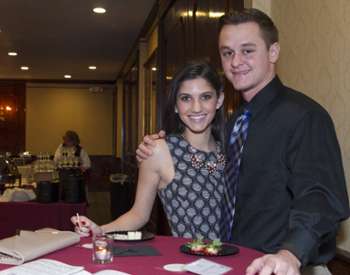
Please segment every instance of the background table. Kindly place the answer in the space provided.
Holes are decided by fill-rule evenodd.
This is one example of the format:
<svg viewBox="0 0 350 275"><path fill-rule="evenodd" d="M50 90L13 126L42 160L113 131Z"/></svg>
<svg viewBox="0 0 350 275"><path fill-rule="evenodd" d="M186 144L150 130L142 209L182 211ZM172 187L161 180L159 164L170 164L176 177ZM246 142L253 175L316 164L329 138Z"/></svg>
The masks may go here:
<svg viewBox="0 0 350 275"><path fill-rule="evenodd" d="M14 235L18 229L33 230L39 229L45 227L49 227L61 230L73 230L73 226L69 218L77 213L84 215L86 214L86 203L46 203L48 204L33 202L0 202L0 239Z"/></svg>
<svg viewBox="0 0 350 275"><path fill-rule="evenodd" d="M112 264L107 264L103 265L93 264L91 258L92 250L80 246L84 243L91 242L91 238L83 238L80 244L52 253L43 257L57 260L74 265L84 266L87 271L94 272L105 269L113 269L129 273L134 275L163 274L190 274L183 272L170 272L163 269L163 265L174 263L188 263L198 259L201 257L184 254L179 251L179 247L189 241L185 239L161 236L157 236L156 238L150 241L130 243L120 242L115 242L115 246L135 246L133 245L151 246L155 248L160 252L161 256L141 256L119 257L115 256ZM254 250L240 247L240 253L235 255L216 257L204 257L219 263L227 265L233 268L228 274L243 275L247 266L256 258L263 254ZM8 265L0 265L0 270L10 267Z"/></svg>

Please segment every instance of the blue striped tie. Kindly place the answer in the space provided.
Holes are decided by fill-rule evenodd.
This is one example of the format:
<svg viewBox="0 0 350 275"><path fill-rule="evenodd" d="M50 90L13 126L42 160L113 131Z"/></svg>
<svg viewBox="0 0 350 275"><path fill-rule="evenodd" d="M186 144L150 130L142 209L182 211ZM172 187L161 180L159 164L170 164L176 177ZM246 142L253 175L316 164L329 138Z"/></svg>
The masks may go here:
<svg viewBox="0 0 350 275"><path fill-rule="evenodd" d="M246 108L243 113L237 118L234 126L230 136L229 144L227 154L226 178L225 181L226 186L225 190L225 194L223 202L222 213L222 222L221 227L223 240L227 241L231 240L231 235L234 216L235 212L236 192L238 182L239 174L239 168L240 166L244 143L247 137L249 121L251 114Z"/></svg>

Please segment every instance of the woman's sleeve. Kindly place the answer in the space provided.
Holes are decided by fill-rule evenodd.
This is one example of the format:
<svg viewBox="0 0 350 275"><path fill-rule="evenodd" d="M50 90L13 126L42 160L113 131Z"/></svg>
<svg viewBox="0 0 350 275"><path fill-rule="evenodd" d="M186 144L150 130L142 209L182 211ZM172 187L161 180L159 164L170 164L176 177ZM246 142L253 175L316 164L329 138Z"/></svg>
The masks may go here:
<svg viewBox="0 0 350 275"><path fill-rule="evenodd" d="M61 152L62 144L60 144L56 150L56 151L54 155L54 161L57 162L58 162L61 157Z"/></svg>
<svg viewBox="0 0 350 275"><path fill-rule="evenodd" d="M80 156L81 160L81 164L83 168L89 169L91 166L91 162L89 157L86 151L82 148L81 151Z"/></svg>

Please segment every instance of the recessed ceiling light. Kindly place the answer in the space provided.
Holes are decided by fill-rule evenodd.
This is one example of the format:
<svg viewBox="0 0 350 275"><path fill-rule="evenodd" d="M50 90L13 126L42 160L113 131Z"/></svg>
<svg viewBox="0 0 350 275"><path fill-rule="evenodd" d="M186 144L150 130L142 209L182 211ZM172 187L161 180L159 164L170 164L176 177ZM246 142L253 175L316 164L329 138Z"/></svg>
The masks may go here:
<svg viewBox="0 0 350 275"><path fill-rule="evenodd" d="M107 10L102 7L95 7L93 10L94 13L103 14L106 12L106 11Z"/></svg>
<svg viewBox="0 0 350 275"><path fill-rule="evenodd" d="M98 68L95 66L89 66L88 68L91 70L96 70Z"/></svg>
<svg viewBox="0 0 350 275"><path fill-rule="evenodd" d="M29 70L29 67L27 66L21 66L21 70Z"/></svg>
<svg viewBox="0 0 350 275"><path fill-rule="evenodd" d="M65 77L63 78L69 79L73 76L67 74L63 76Z"/></svg>
<svg viewBox="0 0 350 275"><path fill-rule="evenodd" d="M11 56L17 56L18 55L17 52L8 52L8 55Z"/></svg>
<svg viewBox="0 0 350 275"><path fill-rule="evenodd" d="M152 67L152 71L157 71L157 68L156 67Z"/></svg>

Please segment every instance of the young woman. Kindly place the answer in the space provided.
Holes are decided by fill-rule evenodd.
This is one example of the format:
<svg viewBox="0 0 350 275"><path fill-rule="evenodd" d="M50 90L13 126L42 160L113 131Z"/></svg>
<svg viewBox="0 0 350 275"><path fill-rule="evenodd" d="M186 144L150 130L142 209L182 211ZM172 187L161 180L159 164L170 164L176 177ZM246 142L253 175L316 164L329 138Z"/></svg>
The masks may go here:
<svg viewBox="0 0 350 275"><path fill-rule="evenodd" d="M171 228L173 235L191 238L219 239L220 235L221 201L223 199L225 158L221 148L220 131L223 126L223 116L222 107L224 96L222 92L222 82L214 69L206 63L193 63L184 67L174 78L171 85L164 121L165 130L170 134L164 139L157 140L153 155L141 163L135 203L130 211L108 224L98 226L84 216L80 218L80 226L76 226L76 231L81 233L82 225L95 232L106 232L122 230L137 230L148 222L157 192L161 200ZM77 224L77 219L72 216L72 223Z"/></svg>

